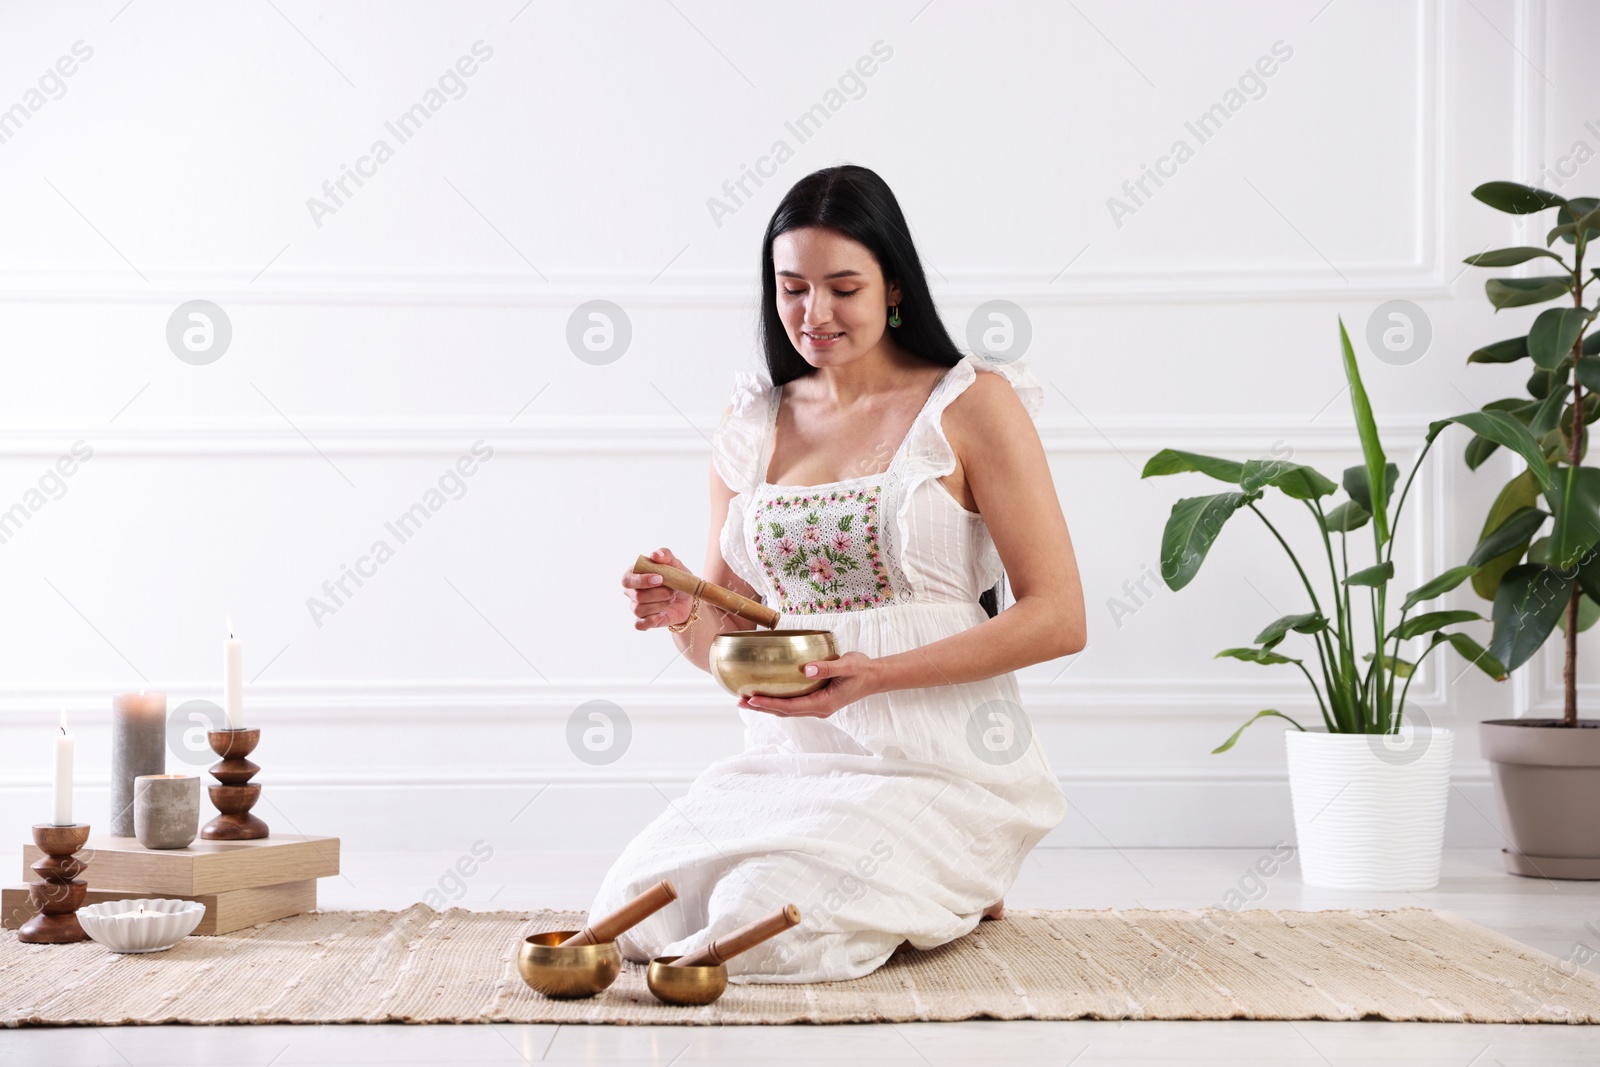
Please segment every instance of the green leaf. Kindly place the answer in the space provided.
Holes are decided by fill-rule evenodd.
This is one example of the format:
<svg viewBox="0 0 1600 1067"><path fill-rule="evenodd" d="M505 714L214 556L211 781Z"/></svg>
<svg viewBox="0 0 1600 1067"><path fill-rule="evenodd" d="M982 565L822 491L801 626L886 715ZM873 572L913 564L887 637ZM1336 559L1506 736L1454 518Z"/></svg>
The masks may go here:
<svg viewBox="0 0 1600 1067"><path fill-rule="evenodd" d="M1517 246L1482 253L1464 258L1463 262L1470 265L1485 267L1507 267L1517 265L1537 257L1548 257L1562 262L1560 255L1546 249L1533 246Z"/></svg>
<svg viewBox="0 0 1600 1067"><path fill-rule="evenodd" d="M1187 585L1196 574L1225 522L1240 508L1260 497L1260 493L1228 492L1211 496L1180 499L1173 507L1164 531L1162 543L1162 576L1168 587L1175 591Z"/></svg>
<svg viewBox="0 0 1600 1067"><path fill-rule="evenodd" d="M1543 399L1548 395L1555 383L1555 377L1552 372L1536 368L1530 376L1526 384L1526 388L1530 395L1537 399Z"/></svg>
<svg viewBox="0 0 1600 1067"><path fill-rule="evenodd" d="M1554 389L1539 405L1526 427L1529 433L1537 439L1548 433L1558 425L1565 402L1572 392L1572 387L1565 381L1557 383Z"/></svg>
<svg viewBox="0 0 1600 1067"><path fill-rule="evenodd" d="M1276 710L1268 709L1259 712L1239 728L1222 744L1212 750L1212 754L1217 754L1226 751L1232 747L1246 728L1263 717L1274 716L1283 718L1290 722L1304 733L1304 728L1290 717Z"/></svg>
<svg viewBox="0 0 1600 1067"><path fill-rule="evenodd" d="M1271 649L1284 639L1287 633L1292 630L1304 634L1313 634L1327 629L1329 623L1326 617L1317 612L1283 616L1267 626L1253 640L1265 649Z"/></svg>
<svg viewBox="0 0 1600 1067"><path fill-rule="evenodd" d="M1496 593L1493 611L1493 632L1488 651L1509 671L1517 669L1535 653L1555 627L1556 619L1565 608L1573 583L1547 564L1525 563L1512 568L1503 576Z"/></svg>
<svg viewBox="0 0 1600 1067"><path fill-rule="evenodd" d="M1264 665L1274 665L1288 663L1299 663L1303 661L1281 655L1266 648L1243 647L1226 649L1219 652L1212 658L1221 658L1228 657Z"/></svg>
<svg viewBox="0 0 1600 1067"><path fill-rule="evenodd" d="M1600 606L1584 592L1580 594L1579 601L1578 632L1581 633L1592 627L1596 620L1600 620ZM1556 621L1558 626L1565 634L1566 628L1566 614L1564 610Z"/></svg>
<svg viewBox="0 0 1600 1067"><path fill-rule="evenodd" d="M1350 586L1378 587L1384 584L1394 576L1394 566L1392 561L1386 561L1380 564L1357 571L1344 580L1344 584Z"/></svg>
<svg viewBox="0 0 1600 1067"><path fill-rule="evenodd" d="M1586 595L1592 599L1600 601L1600 552L1591 551L1579 564L1577 579Z"/></svg>
<svg viewBox="0 0 1600 1067"><path fill-rule="evenodd" d="M1541 303L1569 293L1572 285L1572 277L1559 275L1522 278L1488 279L1485 284L1486 294L1490 302L1497 310Z"/></svg>
<svg viewBox="0 0 1600 1067"><path fill-rule="evenodd" d="M1592 355L1584 355L1578 361L1575 367L1575 375L1579 383L1587 390L1600 392L1600 357ZM1600 338L1600 332L1597 332L1594 337ZM1589 338L1585 338L1585 345L1586 349Z"/></svg>
<svg viewBox="0 0 1600 1067"><path fill-rule="evenodd" d="M1480 535L1480 543L1521 510L1534 508L1539 499L1538 487L1530 472L1524 471L1513 478L1504 486L1491 507ZM1479 571L1471 577L1474 591L1485 600L1493 600L1500 580L1504 573L1521 561L1522 554L1527 550L1527 542L1522 542L1513 546L1501 555L1484 563ZM1470 562L1476 562L1476 552L1473 558Z"/></svg>
<svg viewBox="0 0 1600 1067"><path fill-rule="evenodd" d="M1482 616L1470 610L1446 610L1426 613L1406 620L1402 625L1390 631L1386 638L1392 638L1397 634L1404 641L1458 622L1482 620Z"/></svg>
<svg viewBox="0 0 1600 1067"><path fill-rule="evenodd" d="M1170 449L1164 449L1150 458L1141 474L1141 478L1187 472L1199 472L1223 481L1238 484L1244 464L1229 460Z"/></svg>
<svg viewBox="0 0 1600 1067"><path fill-rule="evenodd" d="M1368 482L1368 473L1365 466L1357 465L1345 469L1342 480L1345 489L1353 502L1370 516L1372 509L1371 495ZM1384 503L1386 507L1391 498L1398 479L1398 466L1390 462L1385 468L1385 482Z"/></svg>
<svg viewBox="0 0 1600 1067"><path fill-rule="evenodd" d="M1448 570L1408 594L1402 605L1402 611L1407 611L1416 604L1436 597L1455 588L1478 570L1476 566L1458 566Z"/></svg>
<svg viewBox="0 0 1600 1067"><path fill-rule="evenodd" d="M1582 344L1582 354L1589 356L1600 355L1600 331L1586 336Z"/></svg>
<svg viewBox="0 0 1600 1067"><path fill-rule="evenodd" d="M1369 485L1376 485L1384 478L1386 460L1369 400L1360 377L1355 355L1341 316L1339 322L1344 368L1351 392L1351 400L1363 453ZM1362 504L1372 513L1377 545L1381 546L1390 540L1386 496L1381 505L1374 507L1370 501Z"/></svg>
<svg viewBox="0 0 1600 1067"><path fill-rule="evenodd" d="M1466 659L1497 681L1503 681L1508 675L1508 670L1498 659L1484 649L1468 635L1456 632L1435 634L1433 645L1447 641Z"/></svg>
<svg viewBox="0 0 1600 1067"><path fill-rule="evenodd" d="M1514 418L1500 411L1477 411L1449 417L1430 423L1426 439L1431 442L1451 422L1463 425L1480 435L1518 452L1528 463L1529 468L1542 485L1548 487L1551 483L1550 471L1537 439Z"/></svg>
<svg viewBox="0 0 1600 1067"><path fill-rule="evenodd" d="M1383 661L1385 668L1400 678L1409 678L1415 670L1415 663L1402 658L1398 659L1388 654L1384 654ZM1362 655L1363 661L1369 662L1374 658L1370 652Z"/></svg>
<svg viewBox="0 0 1600 1067"><path fill-rule="evenodd" d="M1254 492L1267 485L1275 486L1293 499L1308 500L1330 495L1338 490L1338 485L1310 467L1281 460L1265 460L1253 459L1245 462L1239 484L1244 492Z"/></svg>
<svg viewBox="0 0 1600 1067"><path fill-rule="evenodd" d="M1557 469L1554 485L1545 494L1554 518L1551 534L1550 559L1553 565L1563 571L1569 570L1600 538L1600 468L1564 466Z"/></svg>
<svg viewBox="0 0 1600 1067"><path fill-rule="evenodd" d="M1516 214L1529 214L1567 203L1566 199L1542 189L1506 181L1496 181L1482 184L1472 191L1472 196L1491 207L1504 212Z"/></svg>
<svg viewBox="0 0 1600 1067"><path fill-rule="evenodd" d="M1342 503L1325 514L1328 532L1348 533L1363 527L1371 519L1371 513L1355 501L1351 500ZM1362 468L1351 468L1357 470Z"/></svg>
<svg viewBox="0 0 1600 1067"><path fill-rule="evenodd" d="M1574 244L1579 229L1586 231L1585 241L1600 235L1600 210L1596 210L1600 200L1585 197L1573 199L1562 205L1558 213L1558 224L1547 236L1547 244L1552 244L1558 235L1568 244Z"/></svg>
<svg viewBox="0 0 1600 1067"><path fill-rule="evenodd" d="M1487 345L1473 352L1468 358L1467 362L1492 363L1503 363L1512 362L1528 356L1527 338L1525 335L1504 340Z"/></svg>
<svg viewBox="0 0 1600 1067"><path fill-rule="evenodd" d="M1573 349L1591 314L1583 309L1573 308L1557 308L1546 310L1538 315L1527 337L1527 347L1534 363L1544 369L1554 370L1573 353Z"/></svg>
<svg viewBox="0 0 1600 1067"><path fill-rule="evenodd" d="M1499 448L1498 444L1485 438L1474 436L1468 443L1464 451L1464 460L1469 469L1474 471L1480 467L1494 451Z"/></svg>
<svg viewBox="0 0 1600 1067"><path fill-rule="evenodd" d="M1480 540L1467 562L1468 566L1481 567L1520 546L1524 548L1549 515L1536 507L1522 507L1510 515L1496 528Z"/></svg>

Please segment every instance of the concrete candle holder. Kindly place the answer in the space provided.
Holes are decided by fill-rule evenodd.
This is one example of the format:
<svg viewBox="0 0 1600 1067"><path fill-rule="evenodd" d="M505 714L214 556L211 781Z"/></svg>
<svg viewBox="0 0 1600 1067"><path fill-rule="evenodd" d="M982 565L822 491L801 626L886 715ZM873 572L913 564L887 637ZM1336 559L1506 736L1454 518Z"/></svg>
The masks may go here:
<svg viewBox="0 0 1600 1067"><path fill-rule="evenodd" d="M201 781L198 775L140 775L134 779L134 813L135 835L142 846L152 849L172 849L185 848L193 842L199 831Z"/></svg>

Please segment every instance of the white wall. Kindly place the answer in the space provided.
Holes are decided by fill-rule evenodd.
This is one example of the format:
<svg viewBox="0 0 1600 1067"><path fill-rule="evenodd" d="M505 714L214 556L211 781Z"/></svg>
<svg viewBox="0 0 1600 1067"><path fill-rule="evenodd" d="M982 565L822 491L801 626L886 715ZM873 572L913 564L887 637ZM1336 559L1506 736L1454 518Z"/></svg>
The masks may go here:
<svg viewBox="0 0 1600 1067"><path fill-rule="evenodd" d="M635 633L617 580L636 555L664 544L697 563L705 542L707 445L737 368L752 366L759 234L784 188L811 170L845 160L877 168L900 195L957 338L978 303L1007 298L1030 316L1032 361L1048 392L1041 427L1086 584L1091 644L1081 655L1023 671L1023 695L1075 808L1052 842L1097 845L1262 843L1293 835L1277 727L1256 727L1231 754L1208 754L1246 716L1266 706L1318 718L1299 676L1210 658L1301 603L1293 573L1259 523L1234 523L1190 589L1156 594L1118 621L1108 603L1157 560L1162 524L1175 498L1212 490L1199 478L1138 480L1144 459L1165 445L1247 458L1280 447L1334 475L1359 457L1337 361L1337 315L1351 327L1393 457L1408 465L1428 420L1520 391L1523 372L1464 364L1471 349L1524 328L1528 310L1493 317L1463 256L1520 239L1511 221L1468 197L1486 179L1532 179L1583 143L1600 148L1594 7L1568 2L932 3L761 5L730 3L218 4L107 3L0 7L0 107L29 103L38 78L81 40L93 54L0 145L0 509L12 506L80 439L94 454L0 549L0 837L16 840L45 812L50 723L65 704L79 737L79 813L104 823L110 693L147 683L178 703L219 696L219 628L228 613L246 644L248 718L263 729L261 814L280 829L344 835L348 847L616 847L740 735L732 703L659 633ZM1461 729L1449 841L1497 846L1492 794L1472 724L1559 705L1559 663L1551 656L1499 687L1441 654L1412 688L1418 715ZM1452 435L1426 464L1397 556L1406 582L1464 559L1508 465L1468 473ZM1372 310L1395 298L1417 302L1432 322L1432 348L1406 367L1377 363L1363 341ZM164 336L173 309L194 298L221 305L234 333L221 359L200 367L176 359ZM568 750L568 717L595 698L625 709L633 741L616 763L590 767ZM576 359L564 336L575 306L614 300L632 323L630 348L606 366ZM384 531L479 440L494 454L407 544ZM396 555L319 626L306 603L381 537ZM481 40L475 73L403 144L387 128ZM876 47L888 56L805 144L786 129ZM1273 73L1204 145L1186 128L1278 45ZM706 204L782 138L794 155L719 224ZM1114 218L1107 201L1182 138L1194 153L1133 212ZM329 213L306 204L382 138L394 152ZM1588 162L1561 192L1600 190L1600 167ZM1464 589L1446 602L1487 609Z"/></svg>

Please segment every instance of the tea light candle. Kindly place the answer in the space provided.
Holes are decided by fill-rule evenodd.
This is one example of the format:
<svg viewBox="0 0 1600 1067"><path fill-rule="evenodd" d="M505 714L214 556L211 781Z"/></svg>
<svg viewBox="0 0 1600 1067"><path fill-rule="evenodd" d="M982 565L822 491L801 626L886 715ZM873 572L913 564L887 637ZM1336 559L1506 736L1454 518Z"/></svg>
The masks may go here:
<svg viewBox="0 0 1600 1067"><path fill-rule="evenodd" d="M73 765L74 757L74 736L68 732L65 711L62 707L60 714L59 734L55 737L53 783L54 787L54 826L74 826L72 808Z"/></svg>
<svg viewBox="0 0 1600 1067"><path fill-rule="evenodd" d="M134 821L135 777L164 773L166 740L166 701L164 693L146 694L142 688L139 693L116 694L113 698L112 734L111 832L115 836L131 837L136 833Z"/></svg>
<svg viewBox="0 0 1600 1067"><path fill-rule="evenodd" d="M228 729L237 730L244 728L242 716L242 646L240 641L234 637L230 616L226 621L228 635L224 642L224 686L225 708L228 720Z"/></svg>

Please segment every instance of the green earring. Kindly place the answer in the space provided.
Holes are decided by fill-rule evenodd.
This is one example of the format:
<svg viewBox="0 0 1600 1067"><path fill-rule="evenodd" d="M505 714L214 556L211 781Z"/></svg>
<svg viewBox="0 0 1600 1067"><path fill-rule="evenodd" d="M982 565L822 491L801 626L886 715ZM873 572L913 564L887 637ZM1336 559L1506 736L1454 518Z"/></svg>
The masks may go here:
<svg viewBox="0 0 1600 1067"><path fill-rule="evenodd" d="M888 326L893 327L899 327L902 321L898 311L898 305L891 305L890 312L890 316L888 320Z"/></svg>

